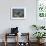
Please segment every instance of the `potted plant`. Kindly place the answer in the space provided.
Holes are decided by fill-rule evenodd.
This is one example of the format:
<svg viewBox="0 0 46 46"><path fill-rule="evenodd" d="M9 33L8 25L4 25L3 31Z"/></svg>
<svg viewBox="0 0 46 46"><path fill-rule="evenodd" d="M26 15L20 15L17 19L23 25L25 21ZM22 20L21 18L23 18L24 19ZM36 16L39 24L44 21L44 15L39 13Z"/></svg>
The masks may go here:
<svg viewBox="0 0 46 46"><path fill-rule="evenodd" d="M45 34L46 34L45 32L35 32L33 35L36 37L38 42L40 43L40 41L42 38L46 38L43 36L46 36Z"/></svg>

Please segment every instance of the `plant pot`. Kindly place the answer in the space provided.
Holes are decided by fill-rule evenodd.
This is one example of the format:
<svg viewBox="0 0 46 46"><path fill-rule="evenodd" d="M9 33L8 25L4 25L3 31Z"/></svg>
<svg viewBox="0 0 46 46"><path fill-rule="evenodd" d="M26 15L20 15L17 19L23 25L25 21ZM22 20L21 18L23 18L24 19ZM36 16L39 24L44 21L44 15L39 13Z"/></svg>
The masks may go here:
<svg viewBox="0 0 46 46"><path fill-rule="evenodd" d="M44 40L46 39L40 39L40 43L44 43Z"/></svg>
<svg viewBox="0 0 46 46"><path fill-rule="evenodd" d="M38 39L37 42L41 44L42 43L43 43L45 39Z"/></svg>

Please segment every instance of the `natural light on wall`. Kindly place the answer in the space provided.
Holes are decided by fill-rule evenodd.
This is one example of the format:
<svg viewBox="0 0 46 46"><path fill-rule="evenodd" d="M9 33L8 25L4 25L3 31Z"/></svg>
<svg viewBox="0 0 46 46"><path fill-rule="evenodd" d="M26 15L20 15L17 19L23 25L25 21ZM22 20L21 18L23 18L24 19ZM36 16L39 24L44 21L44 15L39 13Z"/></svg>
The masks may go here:
<svg viewBox="0 0 46 46"><path fill-rule="evenodd" d="M46 0L37 0L37 17L42 20L42 19L46 19Z"/></svg>

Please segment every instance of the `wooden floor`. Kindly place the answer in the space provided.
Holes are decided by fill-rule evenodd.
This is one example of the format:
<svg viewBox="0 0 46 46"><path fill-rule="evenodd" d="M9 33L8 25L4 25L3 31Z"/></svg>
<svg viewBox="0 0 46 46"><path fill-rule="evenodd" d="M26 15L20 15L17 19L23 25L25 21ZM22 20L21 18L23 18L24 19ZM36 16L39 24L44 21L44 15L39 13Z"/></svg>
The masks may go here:
<svg viewBox="0 0 46 46"><path fill-rule="evenodd" d="M30 43L30 46L37 46L37 43L32 43L34 42ZM13 42L7 44L9 45L6 46L15 46L15 43L11 43ZM0 41L0 46L4 46L4 45L3 41L2 44ZM40 46L46 46L46 43L43 43L45 44ZM21 44L21 46L22 46L22 45ZM24 44L24 46L25 46L25 45Z"/></svg>

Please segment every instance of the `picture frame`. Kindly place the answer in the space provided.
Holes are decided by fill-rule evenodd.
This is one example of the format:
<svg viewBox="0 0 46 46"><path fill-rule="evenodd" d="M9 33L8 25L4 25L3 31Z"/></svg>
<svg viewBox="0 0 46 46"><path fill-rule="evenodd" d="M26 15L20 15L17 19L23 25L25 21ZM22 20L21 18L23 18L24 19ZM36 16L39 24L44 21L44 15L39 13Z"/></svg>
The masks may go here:
<svg viewBox="0 0 46 46"><path fill-rule="evenodd" d="M36 14L39 20L41 20L46 19L46 3L45 5L46 1L46 0L37 0L36 4L37 2L36 6L37 12L37 14Z"/></svg>
<svg viewBox="0 0 46 46"><path fill-rule="evenodd" d="M26 17L26 8L22 7L12 7L11 10L11 19L25 19Z"/></svg>

